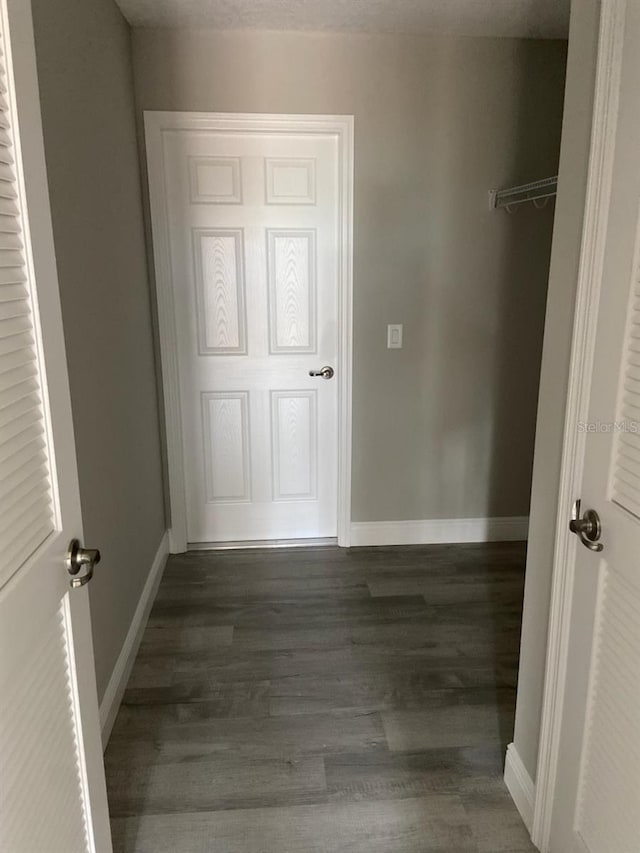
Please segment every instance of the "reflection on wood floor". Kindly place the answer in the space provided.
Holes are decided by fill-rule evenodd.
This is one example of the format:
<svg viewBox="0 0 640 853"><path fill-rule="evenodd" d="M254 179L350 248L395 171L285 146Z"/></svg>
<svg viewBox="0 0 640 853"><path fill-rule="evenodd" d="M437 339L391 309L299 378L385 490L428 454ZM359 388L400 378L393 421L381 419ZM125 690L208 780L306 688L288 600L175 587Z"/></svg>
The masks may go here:
<svg viewBox="0 0 640 853"><path fill-rule="evenodd" d="M504 752L512 734L524 573L525 543L343 549L317 548L188 553L170 557L105 757L115 851L155 853L470 853L520 853L535 850L502 782Z"/></svg>

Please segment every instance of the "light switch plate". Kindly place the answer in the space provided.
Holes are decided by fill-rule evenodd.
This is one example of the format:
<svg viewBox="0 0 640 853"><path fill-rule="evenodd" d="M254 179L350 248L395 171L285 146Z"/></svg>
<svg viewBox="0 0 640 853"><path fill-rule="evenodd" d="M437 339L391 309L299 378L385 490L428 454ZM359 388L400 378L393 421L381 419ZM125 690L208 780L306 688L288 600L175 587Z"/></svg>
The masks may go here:
<svg viewBox="0 0 640 853"><path fill-rule="evenodd" d="M403 342L403 324L388 324L387 329L387 348L392 349L396 348L398 349L402 348Z"/></svg>

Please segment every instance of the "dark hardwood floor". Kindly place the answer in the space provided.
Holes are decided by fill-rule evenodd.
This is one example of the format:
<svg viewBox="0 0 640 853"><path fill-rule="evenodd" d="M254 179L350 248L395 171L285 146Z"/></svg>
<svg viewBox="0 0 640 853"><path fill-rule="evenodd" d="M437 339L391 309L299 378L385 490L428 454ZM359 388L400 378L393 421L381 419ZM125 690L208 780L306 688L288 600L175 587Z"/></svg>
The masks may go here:
<svg viewBox="0 0 640 853"><path fill-rule="evenodd" d="M154 853L523 853L534 849L502 781L504 751L512 735L524 572L524 543L353 549L321 548L191 553L170 557L105 757L115 850Z"/></svg>

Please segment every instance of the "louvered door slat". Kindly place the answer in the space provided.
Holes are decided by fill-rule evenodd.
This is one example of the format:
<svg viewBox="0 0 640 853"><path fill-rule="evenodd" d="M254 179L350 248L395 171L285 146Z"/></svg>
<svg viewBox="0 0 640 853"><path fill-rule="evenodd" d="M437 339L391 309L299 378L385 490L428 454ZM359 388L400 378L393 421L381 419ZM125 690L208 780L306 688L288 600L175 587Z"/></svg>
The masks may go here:
<svg viewBox="0 0 640 853"><path fill-rule="evenodd" d="M23 269L20 265L20 249L9 244L19 243L19 238L16 238L15 235L6 235L0 235L0 270L8 267L13 268L18 268Z"/></svg>
<svg viewBox="0 0 640 853"><path fill-rule="evenodd" d="M25 331L10 335L4 338L0 338L0 356L14 352L26 346L33 346L34 340L30 331Z"/></svg>
<svg viewBox="0 0 640 853"><path fill-rule="evenodd" d="M21 226L17 217L12 214L4 213L0 208L0 232L8 234L21 234Z"/></svg>
<svg viewBox="0 0 640 853"><path fill-rule="evenodd" d="M20 279L17 275L14 279L13 275L9 281L3 281L5 269L0 270L0 303L19 301L24 302L28 297L28 292L24 284L20 283ZM10 270L13 268L7 268Z"/></svg>
<svg viewBox="0 0 640 853"><path fill-rule="evenodd" d="M13 531L17 524L24 524L31 519L39 521L44 515L48 508L48 495L42 495L41 491L37 491L32 490L21 496L17 495L12 498L12 503L10 509L2 513L2 519L0 522L0 536L13 536Z"/></svg>
<svg viewBox="0 0 640 853"><path fill-rule="evenodd" d="M636 352L639 351L640 343L640 330L636 327L631 327L630 332L630 337L635 343L632 342L631 346ZM639 304L640 306L640 301L634 299L633 306L635 311L640 311Z"/></svg>
<svg viewBox="0 0 640 853"><path fill-rule="evenodd" d="M31 515L27 518L21 520L21 525L13 530L9 530L7 534L7 543L4 550L0 555L0 576L9 574L18 559L24 562L45 540L51 532L50 509L48 508L40 514Z"/></svg>
<svg viewBox="0 0 640 853"><path fill-rule="evenodd" d="M640 759L640 743L637 714L640 700L640 596L613 567L607 573L596 640L591 701L591 715L588 722L579 806L578 826L589 850L622 853L636 853L640 836L640 778L636 772Z"/></svg>
<svg viewBox="0 0 640 853"><path fill-rule="evenodd" d="M627 460L627 462L632 463L639 466L640 471L640 450L632 445L620 443L618 450L621 460ZM621 464L625 464L623 461Z"/></svg>
<svg viewBox="0 0 640 853"><path fill-rule="evenodd" d="M39 437L42 433L43 429L43 425L36 420L38 413L37 408L34 413L33 407L29 407L28 409L10 420L8 423L3 426L3 442L0 446L0 454L5 455L5 448L7 448L14 442L18 441L23 447L23 437L29 441Z"/></svg>
<svg viewBox="0 0 640 853"><path fill-rule="evenodd" d="M29 304L23 299L15 299L4 302L0 301L0 322L11 319L31 314Z"/></svg>
<svg viewBox="0 0 640 853"><path fill-rule="evenodd" d="M622 478L618 477L616 483L615 502L624 507L628 511L640 519L640 492L630 487Z"/></svg>
<svg viewBox="0 0 640 853"><path fill-rule="evenodd" d="M18 284L26 282L26 276L23 268L14 262L12 265L6 263L0 267L0 287L9 284ZM28 298L28 291L23 298Z"/></svg>
<svg viewBox="0 0 640 853"><path fill-rule="evenodd" d="M0 197L7 199L15 199L16 196L12 181L7 176L8 168L4 164L0 164Z"/></svg>
<svg viewBox="0 0 640 853"><path fill-rule="evenodd" d="M635 374L640 376L640 370L637 369L640 368L640 351L635 350L629 346L628 359L628 363Z"/></svg>
<svg viewBox="0 0 640 853"><path fill-rule="evenodd" d="M638 395L640 391L640 379L636 379L631 373L631 369L629 369L624 383L624 389L632 395Z"/></svg>
<svg viewBox="0 0 640 853"><path fill-rule="evenodd" d="M41 424L34 423L17 435L15 434L0 444L0 461L4 461L10 459L27 446L40 443L45 447L45 442L41 432L43 432ZM0 513L0 522L1 524L2 513Z"/></svg>
<svg viewBox="0 0 640 853"><path fill-rule="evenodd" d="M33 482L37 479L46 479L47 473L46 460L46 456L43 452L30 455L19 468L9 473L9 475L0 482L0 500L6 500L8 495L12 493L14 489L18 490L24 482Z"/></svg>
<svg viewBox="0 0 640 853"><path fill-rule="evenodd" d="M3 685L1 728L6 749L3 753L3 772L15 784L4 791L2 837L6 850L63 851L70 853L87 849L86 826L81 803L82 782L79 766L78 742L72 716L68 712L71 690L71 672L66 643L64 615L62 609L44 629L40 645L30 650L24 678L12 679L9 685ZM48 754L43 756L37 741L29 738L28 733L37 731L50 747ZM25 803L36 803L38 808L29 810L29 820L25 820ZM58 784L61 778L75 780L75 786Z"/></svg>
<svg viewBox="0 0 640 853"><path fill-rule="evenodd" d="M38 369L37 364L32 361L28 363L15 367L11 364L7 369L4 357L0 362L0 406L2 406L2 396L5 392L9 392L16 386L33 378L38 376Z"/></svg>
<svg viewBox="0 0 640 853"><path fill-rule="evenodd" d="M32 459L44 457L43 467L48 471L48 461L45 453L46 447L45 441L43 437L40 437L28 443L19 451L3 460L0 459L0 480L4 481L19 471L21 467L27 464L31 464Z"/></svg>
<svg viewBox="0 0 640 853"><path fill-rule="evenodd" d="M11 153L12 143L8 133L3 128L0 132L0 150L0 157L2 161L10 165L14 163L13 157Z"/></svg>
<svg viewBox="0 0 640 853"><path fill-rule="evenodd" d="M2 430L2 435L3 443L15 435L16 422L25 419L23 422L28 423L36 417L40 412L39 405L39 401L35 390L30 393L26 393L17 399L10 405L0 409L0 430Z"/></svg>
<svg viewBox="0 0 640 853"><path fill-rule="evenodd" d="M620 450L622 446L626 446L632 448L640 450L640 434L634 433L628 432L630 433L623 433L618 435L618 450Z"/></svg>
<svg viewBox="0 0 640 853"><path fill-rule="evenodd" d="M32 413L36 410L39 410L39 400L37 394L33 392L22 397L13 404L0 410L0 428L13 422L27 413Z"/></svg>
<svg viewBox="0 0 640 853"><path fill-rule="evenodd" d="M9 477L7 482L0 483L0 500L6 500L7 492L11 493L16 500L38 485L41 486L47 475L46 468L42 463L37 461L39 457L34 457L26 467L14 473Z"/></svg>
<svg viewBox="0 0 640 853"><path fill-rule="evenodd" d="M640 424L639 418L640 416L640 396L631 389L626 388L624 389L628 392L624 394L622 401L621 412L622 416L630 421L633 425Z"/></svg>
<svg viewBox="0 0 640 853"><path fill-rule="evenodd" d="M41 367L35 343L35 327L26 259L24 252L24 229L18 189L14 168L12 129L7 99L0 93L0 474L3 478L3 501L0 507L0 586L38 546L54 528L50 470L46 454L46 426L40 381ZM0 89L7 92L3 52L0 56Z"/></svg>
<svg viewBox="0 0 640 853"><path fill-rule="evenodd" d="M3 215L12 217L19 225L19 209L15 197L8 197L0 195L0 214ZM20 230L19 228L15 230Z"/></svg>
<svg viewBox="0 0 640 853"><path fill-rule="evenodd" d="M13 173L11 169L3 164L0 164L0 183L4 184L4 189L0 191L4 197L16 198L17 196L14 184Z"/></svg>
<svg viewBox="0 0 640 853"><path fill-rule="evenodd" d="M619 478L625 481L632 486L640 479L640 463L638 463L621 453L618 458Z"/></svg>
<svg viewBox="0 0 640 853"><path fill-rule="evenodd" d="M640 280L636 277L632 298L630 316L622 368L624 377L623 390L619 403L616 421L619 430L615 440L614 463L612 467L611 488L611 496L614 501L640 519L640 468L636 463L636 454L640 452Z"/></svg>
<svg viewBox="0 0 640 853"><path fill-rule="evenodd" d="M3 357L4 366L9 370L13 371L18 369L23 366L28 365L32 363L32 347L21 348L5 354Z"/></svg>
<svg viewBox="0 0 640 853"><path fill-rule="evenodd" d="M627 492L630 492L640 498L640 479L633 471L629 470L630 466L624 462L624 457L619 456L617 462L618 469L616 474L621 485L624 484Z"/></svg>
<svg viewBox="0 0 640 853"><path fill-rule="evenodd" d="M16 383L0 393L0 412L26 396L34 392L38 392L39 386L36 378L32 376L25 378L21 383Z"/></svg>
<svg viewBox="0 0 640 853"><path fill-rule="evenodd" d="M17 334L24 332L33 333L33 324L30 316L23 316L23 317L7 320L0 323L0 341L2 341ZM0 372L1 370L1 363L0 361Z"/></svg>

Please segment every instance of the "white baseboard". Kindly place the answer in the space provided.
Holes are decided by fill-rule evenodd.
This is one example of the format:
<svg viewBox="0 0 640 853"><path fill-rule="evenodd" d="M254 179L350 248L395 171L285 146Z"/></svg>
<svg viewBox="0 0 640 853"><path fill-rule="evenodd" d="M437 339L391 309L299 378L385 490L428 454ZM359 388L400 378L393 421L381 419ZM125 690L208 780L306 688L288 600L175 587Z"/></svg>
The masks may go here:
<svg viewBox="0 0 640 853"><path fill-rule="evenodd" d="M237 550L258 549L303 548L336 546L337 542L337 537L322 537L320 538L285 539L253 540L240 540L234 541L230 540L215 542L189 542L186 550L195 551Z"/></svg>
<svg viewBox="0 0 640 853"><path fill-rule="evenodd" d="M126 686L157 591L169 552L169 538L166 531L160 542L128 631L101 703L99 711L103 748L106 748L116 716L122 700Z"/></svg>
<svg viewBox="0 0 640 853"><path fill-rule="evenodd" d="M507 788L529 832L531 834L535 796L535 786L524 765L513 743L507 747L505 764L504 779Z"/></svg>
<svg viewBox="0 0 640 853"><path fill-rule="evenodd" d="M528 529L528 516L518 517L439 519L404 521L357 522L351 523L351 546L380 545L432 544L496 541L515 541L527 539Z"/></svg>

